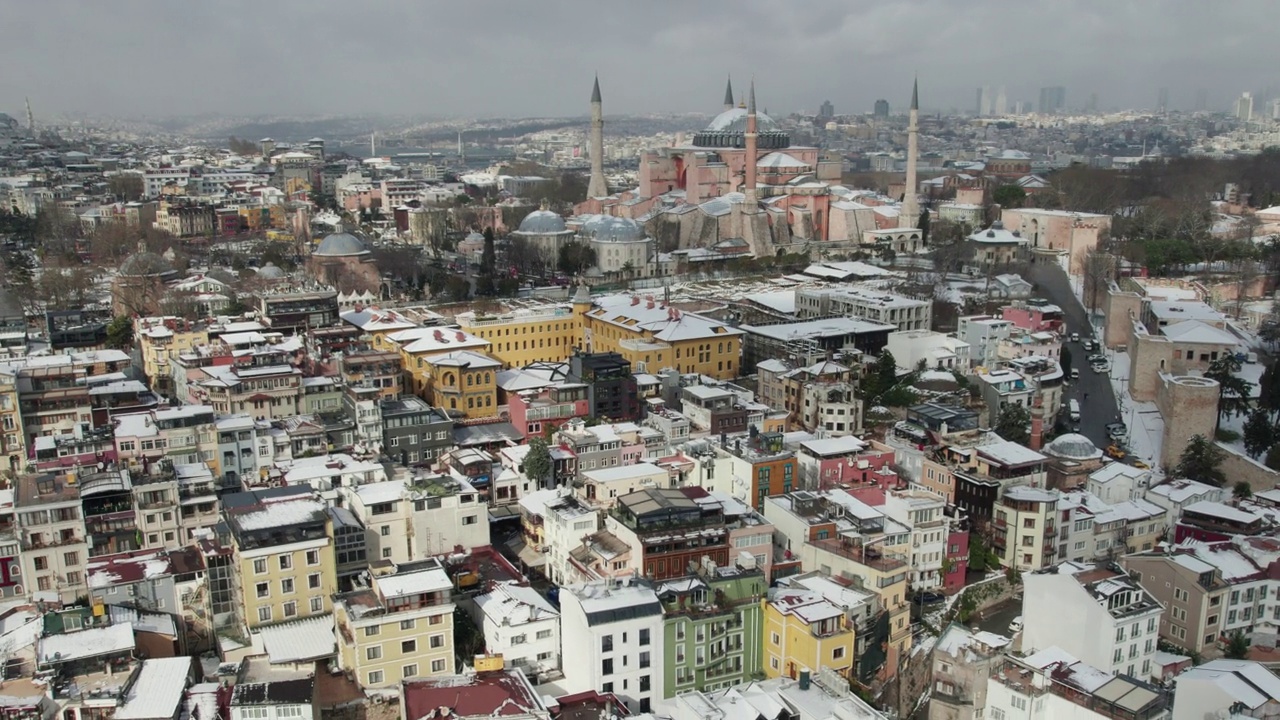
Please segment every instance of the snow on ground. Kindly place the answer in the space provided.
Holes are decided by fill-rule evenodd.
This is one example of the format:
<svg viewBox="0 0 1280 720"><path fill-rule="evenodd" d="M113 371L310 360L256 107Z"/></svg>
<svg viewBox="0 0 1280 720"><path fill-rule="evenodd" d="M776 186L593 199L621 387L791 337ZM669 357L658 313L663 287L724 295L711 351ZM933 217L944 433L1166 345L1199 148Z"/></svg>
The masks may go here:
<svg viewBox="0 0 1280 720"><path fill-rule="evenodd" d="M1129 430L1129 452L1155 468L1155 474L1160 475L1159 460L1163 440L1164 426L1163 420L1154 402L1135 402L1128 393L1130 362L1127 352L1119 353L1108 351L1111 362L1110 380L1119 403L1121 415Z"/></svg>

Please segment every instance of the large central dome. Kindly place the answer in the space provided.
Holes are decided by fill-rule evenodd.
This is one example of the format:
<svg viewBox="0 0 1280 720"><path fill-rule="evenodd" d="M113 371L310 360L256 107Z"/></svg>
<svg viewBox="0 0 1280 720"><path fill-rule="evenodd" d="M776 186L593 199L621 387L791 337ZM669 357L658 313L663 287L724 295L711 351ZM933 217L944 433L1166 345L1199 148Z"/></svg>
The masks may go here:
<svg viewBox="0 0 1280 720"><path fill-rule="evenodd" d="M312 254L313 256L330 257L356 256L366 254L370 252L363 242L359 238L349 233L341 232L327 235Z"/></svg>
<svg viewBox="0 0 1280 720"><path fill-rule="evenodd" d="M705 129L695 134L694 145L701 147L721 147L744 148L748 114L748 109L741 107L736 107L725 110L715 117ZM757 112L757 144L759 149L777 149L790 147L790 135L780 129L778 123L764 113Z"/></svg>

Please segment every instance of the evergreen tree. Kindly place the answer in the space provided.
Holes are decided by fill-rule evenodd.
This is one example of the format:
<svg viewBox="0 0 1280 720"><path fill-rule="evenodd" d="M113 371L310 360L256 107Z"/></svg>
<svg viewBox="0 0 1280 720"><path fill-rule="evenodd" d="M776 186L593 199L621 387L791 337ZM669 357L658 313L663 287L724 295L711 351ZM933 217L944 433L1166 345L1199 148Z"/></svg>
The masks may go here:
<svg viewBox="0 0 1280 720"><path fill-rule="evenodd" d="M1260 405L1268 410L1273 420L1280 414L1280 373L1275 362L1265 368L1260 380Z"/></svg>
<svg viewBox="0 0 1280 720"><path fill-rule="evenodd" d="M1224 654L1225 658L1239 660L1247 659L1250 651L1250 642L1241 631L1237 630L1228 636L1227 644L1224 650Z"/></svg>
<svg viewBox="0 0 1280 720"><path fill-rule="evenodd" d="M994 431L1002 438L1025 446L1030 440L1030 425L1031 419L1029 411L1023 406L1010 404L1003 408L998 418Z"/></svg>
<svg viewBox="0 0 1280 720"><path fill-rule="evenodd" d="M1253 383L1238 377L1243 365L1238 355L1228 352L1217 360L1211 362L1204 376L1219 382L1220 388L1218 411L1219 422L1227 413L1238 414L1243 412L1248 406Z"/></svg>
<svg viewBox="0 0 1280 720"><path fill-rule="evenodd" d="M927 209L921 210L921 213L917 225L921 232L921 241L922 245L928 245L930 229L930 214Z"/></svg>
<svg viewBox="0 0 1280 720"><path fill-rule="evenodd" d="M1256 459L1260 455L1268 450L1276 441L1275 428L1269 412L1265 409L1260 407L1250 414L1243 428L1243 439L1245 447L1250 456Z"/></svg>
<svg viewBox="0 0 1280 720"><path fill-rule="evenodd" d="M1175 475L1220 487L1225 483L1226 479L1220 467L1225 457L1225 453L1203 435L1197 434L1190 439L1175 470Z"/></svg>
<svg viewBox="0 0 1280 720"><path fill-rule="evenodd" d="M113 318L106 328L106 345L111 348L120 349L129 349L133 344L133 326L130 318L124 315Z"/></svg>
<svg viewBox="0 0 1280 720"><path fill-rule="evenodd" d="M1278 442L1267 451L1264 463L1269 469L1280 471L1280 442Z"/></svg>
<svg viewBox="0 0 1280 720"><path fill-rule="evenodd" d="M1245 481L1238 481L1233 487L1233 496L1237 499L1248 499L1252 497L1252 489L1249 483Z"/></svg>

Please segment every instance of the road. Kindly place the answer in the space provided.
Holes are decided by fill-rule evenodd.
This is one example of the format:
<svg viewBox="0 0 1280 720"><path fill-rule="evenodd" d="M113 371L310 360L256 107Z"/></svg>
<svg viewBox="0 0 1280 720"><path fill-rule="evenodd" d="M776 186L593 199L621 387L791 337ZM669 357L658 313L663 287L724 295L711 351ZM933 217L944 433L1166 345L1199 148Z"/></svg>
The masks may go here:
<svg viewBox="0 0 1280 720"><path fill-rule="evenodd" d="M1117 403L1108 377L1093 371L1085 360L1091 353L1084 350L1081 342L1072 343L1068 341L1071 332L1080 333L1082 339L1095 336L1086 311L1072 290L1065 272L1055 265L1032 264L1027 279L1037 285L1039 295L1062 308L1066 323L1064 346L1070 349L1072 367L1080 371L1080 379L1072 381L1068 378L1062 401L1064 416L1068 411L1069 401L1075 399L1081 403L1081 422L1069 423L1073 428L1078 425L1079 431L1100 448L1105 448L1112 443L1107 436L1106 425L1116 421L1119 414ZM1095 340L1101 339L1099 333Z"/></svg>
<svg viewBox="0 0 1280 720"><path fill-rule="evenodd" d="M1022 614L1022 607L1021 600L1017 598L1012 598L986 609L981 617L975 616L971 617L969 623L970 627L1008 637L1011 635L1009 627L1013 620Z"/></svg>

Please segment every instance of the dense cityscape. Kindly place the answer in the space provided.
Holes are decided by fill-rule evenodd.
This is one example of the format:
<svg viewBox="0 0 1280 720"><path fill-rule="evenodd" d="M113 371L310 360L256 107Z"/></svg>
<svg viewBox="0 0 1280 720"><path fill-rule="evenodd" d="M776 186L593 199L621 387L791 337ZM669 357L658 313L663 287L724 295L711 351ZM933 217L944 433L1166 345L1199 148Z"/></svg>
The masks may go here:
<svg viewBox="0 0 1280 720"><path fill-rule="evenodd" d="M742 73L682 77L706 102L687 111L611 112L611 97L661 93L574 66L558 74L581 101L540 117L542 103L489 116L348 110L247 112L126 114L58 101L45 110L34 65L26 92L0 81L0 426L0 718L7 720L621 720L1190 720L1275 717L1280 706L1280 89L1222 75L1215 85L1152 85L1148 97L1117 102L1050 76L1036 88L992 68L972 90L887 67L899 90L856 109L819 95L790 110L794 91L744 65Z"/></svg>

